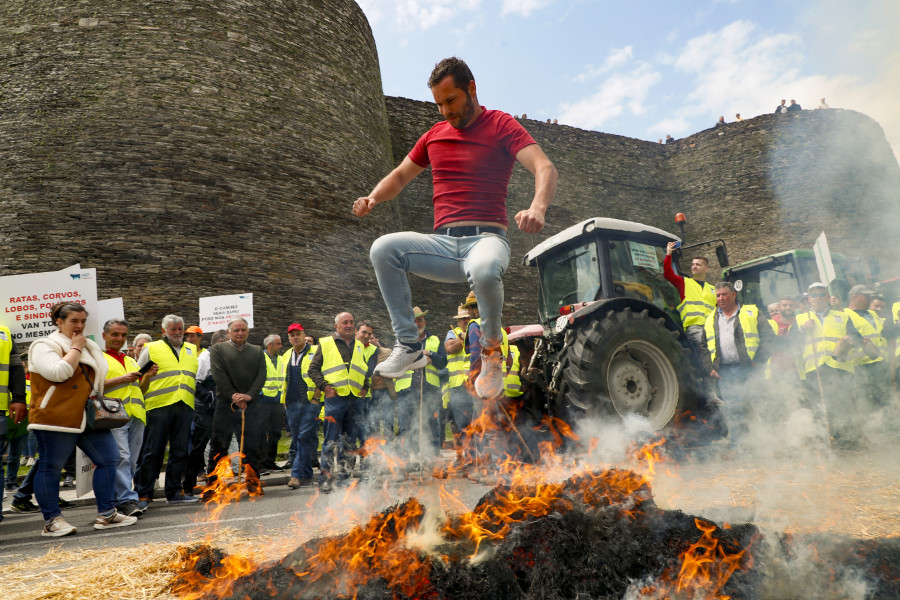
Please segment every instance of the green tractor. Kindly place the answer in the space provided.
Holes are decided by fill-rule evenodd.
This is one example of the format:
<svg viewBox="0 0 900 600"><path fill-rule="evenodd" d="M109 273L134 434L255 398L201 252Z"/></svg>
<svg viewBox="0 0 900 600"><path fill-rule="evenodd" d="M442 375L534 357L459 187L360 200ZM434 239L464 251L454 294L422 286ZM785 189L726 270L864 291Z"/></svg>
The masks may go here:
<svg viewBox="0 0 900 600"><path fill-rule="evenodd" d="M533 337L534 349L529 358L529 374L543 392L544 407L531 407L572 423L585 415L610 419L640 414L654 431L667 428L683 419L696 421L697 412L705 409L699 390L699 367L676 310L680 301L677 291L663 276L663 263L668 242L681 242L677 236L657 228L633 222L607 218L591 218L570 227L542 242L526 254L523 264L538 268L540 286L538 303L543 335ZM522 336L536 334L534 325L511 333L511 342ZM728 266L723 242L717 253L723 266ZM678 272L677 259L672 266Z"/></svg>
<svg viewBox="0 0 900 600"><path fill-rule="evenodd" d="M821 280L814 252L807 249L801 249L782 252L759 258L736 265L723 271L723 280L731 282L738 293L738 300L743 304L754 304L764 309L770 304L777 302L783 298L796 298L806 292L810 284ZM831 294L837 297L846 305L848 291L854 285L868 279L860 265L841 254L832 253L831 257L836 276L829 286Z"/></svg>

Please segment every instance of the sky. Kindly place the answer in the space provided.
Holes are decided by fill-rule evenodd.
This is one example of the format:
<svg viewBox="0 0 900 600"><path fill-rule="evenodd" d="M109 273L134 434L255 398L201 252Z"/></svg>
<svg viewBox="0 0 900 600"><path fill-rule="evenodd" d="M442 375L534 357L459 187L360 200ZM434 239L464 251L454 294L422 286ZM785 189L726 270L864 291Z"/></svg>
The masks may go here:
<svg viewBox="0 0 900 600"><path fill-rule="evenodd" d="M377 46L385 95L432 101L431 93L425 83L436 61L453 54L465 60L473 71L481 105L538 120L557 119L561 124L652 141L670 135L679 138L713 126L720 116L732 122L737 112L746 118L773 111L781 99L795 99L805 109L815 108L823 96L830 107L852 109L868 115L880 123L896 155L900 149L900 36L900 0L798 0L793 2L765 0L632 1L584 0L357 0L370 22Z"/></svg>

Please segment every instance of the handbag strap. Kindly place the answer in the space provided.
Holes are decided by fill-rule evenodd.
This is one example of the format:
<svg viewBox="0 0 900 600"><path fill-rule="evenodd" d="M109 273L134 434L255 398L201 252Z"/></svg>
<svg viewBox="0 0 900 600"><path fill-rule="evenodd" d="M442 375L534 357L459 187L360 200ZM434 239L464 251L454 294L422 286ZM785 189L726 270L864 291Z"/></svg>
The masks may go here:
<svg viewBox="0 0 900 600"><path fill-rule="evenodd" d="M94 392L93 396L100 404L104 410L112 412L114 410L107 406L105 399L103 395L98 393L90 379L86 368L83 363L78 363L86 379L91 386L93 392ZM90 401L90 397L89 395L88 401Z"/></svg>

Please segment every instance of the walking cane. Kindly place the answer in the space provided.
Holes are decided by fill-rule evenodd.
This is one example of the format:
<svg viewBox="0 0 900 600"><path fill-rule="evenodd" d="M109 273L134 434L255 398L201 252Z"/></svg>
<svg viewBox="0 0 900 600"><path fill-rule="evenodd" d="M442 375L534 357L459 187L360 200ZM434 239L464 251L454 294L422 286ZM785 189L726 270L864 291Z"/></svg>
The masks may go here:
<svg viewBox="0 0 900 600"><path fill-rule="evenodd" d="M238 476L238 484L242 483L243 466L244 446L245 414L246 407L241 409L241 433L239 449L239 461L238 465L239 469Z"/></svg>

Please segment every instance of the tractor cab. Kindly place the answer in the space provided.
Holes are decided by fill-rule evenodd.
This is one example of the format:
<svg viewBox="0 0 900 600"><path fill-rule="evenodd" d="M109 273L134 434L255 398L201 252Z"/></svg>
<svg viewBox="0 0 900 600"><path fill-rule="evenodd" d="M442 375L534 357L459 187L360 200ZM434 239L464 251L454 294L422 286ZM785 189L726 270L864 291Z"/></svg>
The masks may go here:
<svg viewBox="0 0 900 600"><path fill-rule="evenodd" d="M652 305L677 319L676 308L680 301L676 289L663 277L663 263L668 242L679 241L678 237L657 228L622 220L606 218L593 218L572 226L544 241L525 256L524 264L538 267L540 282L539 307L541 321L547 324L599 301L617 298L629 298Z"/></svg>

